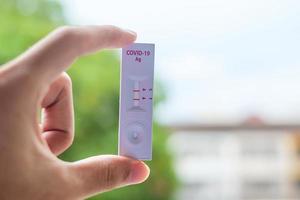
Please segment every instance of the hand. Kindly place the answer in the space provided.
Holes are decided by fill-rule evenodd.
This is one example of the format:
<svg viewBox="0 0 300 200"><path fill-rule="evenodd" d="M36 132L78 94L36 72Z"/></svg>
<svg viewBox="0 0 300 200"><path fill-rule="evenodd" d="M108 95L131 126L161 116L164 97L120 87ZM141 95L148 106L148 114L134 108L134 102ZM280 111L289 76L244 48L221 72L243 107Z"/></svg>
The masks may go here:
<svg viewBox="0 0 300 200"><path fill-rule="evenodd" d="M120 156L96 156L72 163L62 161L56 157L70 146L74 137L73 118L72 91L71 80L65 72L69 65L79 56L96 51L103 48L118 48L132 43L136 38L136 33L111 26L90 26L88 27L63 27L54 31L19 57L0 68L0 199L82 199L92 195L119 187L143 182L149 176L149 169L143 162ZM42 123L39 125L39 111L42 107Z"/></svg>

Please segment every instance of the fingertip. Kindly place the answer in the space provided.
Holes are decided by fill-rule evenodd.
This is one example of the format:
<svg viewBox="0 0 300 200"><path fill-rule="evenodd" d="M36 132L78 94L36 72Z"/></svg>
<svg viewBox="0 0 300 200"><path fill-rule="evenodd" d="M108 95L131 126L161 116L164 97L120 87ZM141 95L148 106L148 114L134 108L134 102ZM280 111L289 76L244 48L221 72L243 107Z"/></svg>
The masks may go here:
<svg viewBox="0 0 300 200"><path fill-rule="evenodd" d="M134 40L136 39L137 35L138 34L134 31L129 29L123 29L124 31L131 35Z"/></svg>
<svg viewBox="0 0 300 200"><path fill-rule="evenodd" d="M133 161L131 165L131 170L130 174L128 178L129 183L132 184L136 184L144 182L148 178L150 173L150 169L144 162L136 160L137 161Z"/></svg>
<svg viewBox="0 0 300 200"><path fill-rule="evenodd" d="M122 39L126 46L127 45L128 45L134 42L137 38L137 33L134 31L130 29L125 28L121 28L122 32L123 32L123 36Z"/></svg>

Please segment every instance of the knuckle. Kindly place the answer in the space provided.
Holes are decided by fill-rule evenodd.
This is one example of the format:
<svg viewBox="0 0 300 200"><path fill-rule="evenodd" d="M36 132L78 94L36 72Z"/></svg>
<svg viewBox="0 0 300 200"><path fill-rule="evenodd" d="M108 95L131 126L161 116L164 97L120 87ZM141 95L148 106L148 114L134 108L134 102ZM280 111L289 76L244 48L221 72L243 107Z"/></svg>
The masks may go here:
<svg viewBox="0 0 300 200"><path fill-rule="evenodd" d="M84 34L83 28L81 28L74 26L60 26L62 27L58 27L54 32L54 34L57 39L59 43L63 43L64 46L66 46L70 47L70 50L67 50L76 56L80 55L80 54L84 53L85 50L87 45L92 43L95 41L89 41L88 38L83 38Z"/></svg>
<svg viewBox="0 0 300 200"><path fill-rule="evenodd" d="M64 150L68 148L73 144L74 138L73 132L74 131L70 130L65 134L65 145Z"/></svg>
<svg viewBox="0 0 300 200"><path fill-rule="evenodd" d="M108 189L111 188L112 188L116 185L118 180L117 181L117 176L115 175L116 173L115 166L110 163L108 163L105 168L103 176L104 178L104 187Z"/></svg>
<svg viewBox="0 0 300 200"><path fill-rule="evenodd" d="M59 35L64 36L72 34L73 30L73 27L69 26L61 26L57 28L56 28L54 32Z"/></svg>
<svg viewBox="0 0 300 200"><path fill-rule="evenodd" d="M104 182L105 183L101 185L106 189L111 189L120 185L125 182L128 177L130 173L130 168L128 164L121 163L117 163L112 161L111 162L107 162L104 169L101 174L99 174Z"/></svg>
<svg viewBox="0 0 300 200"><path fill-rule="evenodd" d="M65 72L64 72L52 83L51 87L56 88L60 88L55 90L59 90L59 94L61 94L63 92L70 93L72 89L72 81L69 75Z"/></svg>
<svg viewBox="0 0 300 200"><path fill-rule="evenodd" d="M59 138L61 143L59 144L61 145L56 145L52 143L48 143L48 145L52 153L56 155L60 155L62 153L72 145L74 139L73 135L74 135L72 130L66 130L59 133L61 138Z"/></svg>
<svg viewBox="0 0 300 200"><path fill-rule="evenodd" d="M61 79L66 87L72 87L72 80L70 76L65 72L63 72L60 78L61 78Z"/></svg>
<svg viewBox="0 0 300 200"><path fill-rule="evenodd" d="M75 35L76 31L75 33L75 28L71 26L63 26L56 28L54 31L55 38L56 36L58 40L61 40L65 42L71 42L74 38L76 34Z"/></svg>

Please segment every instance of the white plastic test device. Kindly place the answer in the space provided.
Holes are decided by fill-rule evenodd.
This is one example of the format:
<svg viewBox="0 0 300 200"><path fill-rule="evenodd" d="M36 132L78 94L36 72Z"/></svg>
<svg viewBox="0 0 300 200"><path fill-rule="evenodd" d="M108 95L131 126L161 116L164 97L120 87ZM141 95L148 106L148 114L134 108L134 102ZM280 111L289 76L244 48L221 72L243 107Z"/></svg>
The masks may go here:
<svg viewBox="0 0 300 200"><path fill-rule="evenodd" d="M121 68L121 75L119 115L119 155L130 157L140 160L152 160L152 134L153 90L154 60L155 47L154 44L142 43L134 43L122 49Z"/></svg>

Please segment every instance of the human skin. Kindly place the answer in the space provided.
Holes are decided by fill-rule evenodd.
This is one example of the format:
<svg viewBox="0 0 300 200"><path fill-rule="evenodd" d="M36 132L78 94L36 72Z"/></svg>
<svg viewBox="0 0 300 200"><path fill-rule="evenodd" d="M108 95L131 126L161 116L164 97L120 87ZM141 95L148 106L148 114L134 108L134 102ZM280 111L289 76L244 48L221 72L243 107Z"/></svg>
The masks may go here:
<svg viewBox="0 0 300 200"><path fill-rule="evenodd" d="M135 41L136 33L113 26L107 25L102 26L62 27L55 30L24 53L15 59L3 65L0 69L0 199L6 200L13 199L46 199L65 199L83 199L96 194L124 186L144 182L149 175L150 170L143 162L120 156L108 155L101 155L74 162L61 161L57 156L67 149L72 143L74 135L74 120L72 96L72 86L70 77L64 72L75 59L82 55L94 52L104 48L119 48L127 45ZM39 113L42 107L42 121Z"/></svg>

